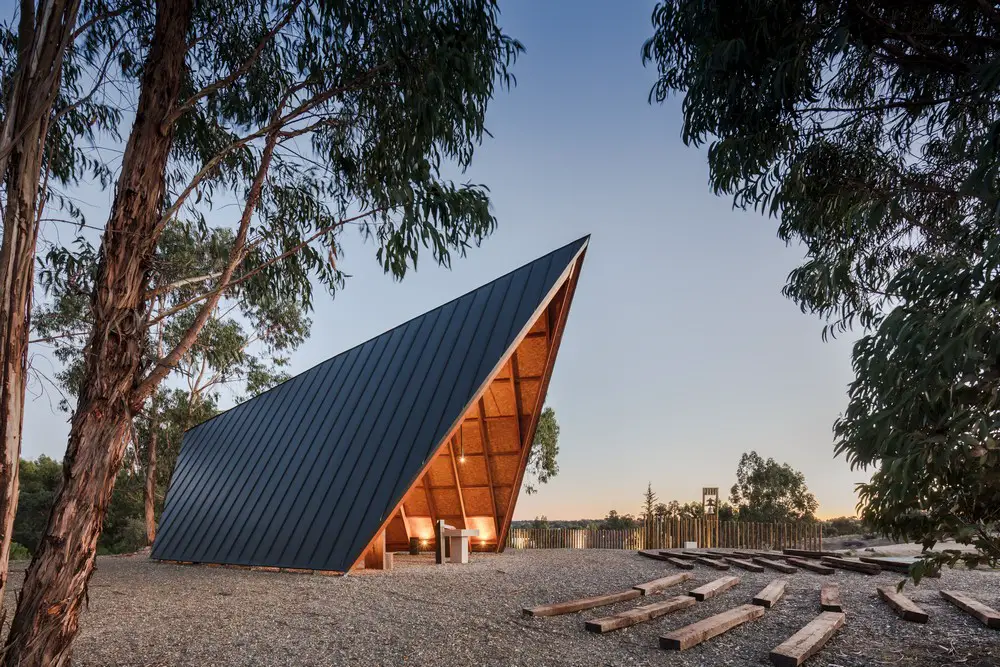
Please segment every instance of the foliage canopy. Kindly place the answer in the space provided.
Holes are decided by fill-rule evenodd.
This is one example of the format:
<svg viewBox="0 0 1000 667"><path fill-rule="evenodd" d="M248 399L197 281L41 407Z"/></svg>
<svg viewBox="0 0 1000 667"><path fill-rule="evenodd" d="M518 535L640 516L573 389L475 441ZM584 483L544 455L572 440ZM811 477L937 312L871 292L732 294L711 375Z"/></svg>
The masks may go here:
<svg viewBox="0 0 1000 667"><path fill-rule="evenodd" d="M1000 382L1000 343L997 339L1000 193L998 149L1000 142L1000 11L976 0L924 3L714 0L659 3L651 16L655 34L643 46L644 61L655 64L659 76L649 98L662 102L673 92L683 93L684 142L708 145L711 185L717 193L732 196L735 205L778 217L778 236L805 249L806 261L789 275L783 292L806 310L828 320L824 335L841 333L858 324L864 333L852 352L856 379L850 388L850 405L835 425L836 449L855 467L875 470L871 482L859 487L862 518L880 532L930 545L949 536L976 545L987 561L999 562L1000 542L995 537L1000 516L1000 413L995 399Z"/></svg>
<svg viewBox="0 0 1000 667"><path fill-rule="evenodd" d="M772 523L812 520L819 503L806 487L804 475L787 464L778 464L773 458L763 459L754 451L742 454L736 473L737 481L731 489L730 501L741 521L750 521Z"/></svg>
<svg viewBox="0 0 1000 667"><path fill-rule="evenodd" d="M485 109L497 90L513 83L509 70L523 47L499 28L499 7L491 0L441 0L345 2L338 0L111 2L97 0L80 14L96 21L73 35L92 37L94 60L72 60L82 68L80 92L93 82L95 91L82 97L111 103L107 120L73 135L84 149L68 153L67 181L85 186L115 182L115 195L97 248L82 232L75 245L56 243L45 255L40 280L53 297L61 293L79 301L68 309L84 326L65 333L85 340L79 376L66 378L77 394L62 477L44 537L26 574L3 658L4 664L60 664L67 662L105 514L126 449L125 431L168 376L194 353L218 368L228 361L216 353L240 349L240 329L226 326L225 313L236 312L244 331L291 334L294 339L274 342L275 349L291 346L301 330L260 326L263 321L312 308L314 288L338 289L342 283L340 234L352 228L371 241L380 266L398 280L424 256L443 264L488 236L496 226L485 185L455 182L448 174L467 168L485 132ZM86 145L127 136L118 164L96 174L78 166L86 155L101 155L102 146ZM188 263L171 243L187 236L204 241Z"/></svg>
<svg viewBox="0 0 1000 667"><path fill-rule="evenodd" d="M559 470L557 459L559 451L558 441L560 432L560 428L553 408L546 406L539 417L534 438L527 465L526 476L522 484L526 495L537 493L539 484L545 484L558 474Z"/></svg>

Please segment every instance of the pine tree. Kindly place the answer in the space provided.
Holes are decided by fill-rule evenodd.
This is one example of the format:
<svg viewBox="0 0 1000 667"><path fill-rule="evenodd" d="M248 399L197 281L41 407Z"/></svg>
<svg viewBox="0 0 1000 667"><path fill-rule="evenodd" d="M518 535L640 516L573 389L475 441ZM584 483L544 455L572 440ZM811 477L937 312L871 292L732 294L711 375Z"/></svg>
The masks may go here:
<svg viewBox="0 0 1000 667"><path fill-rule="evenodd" d="M643 511L643 517L646 521L650 521L655 515L658 498L651 486L651 482L648 482L646 491L644 492Z"/></svg>

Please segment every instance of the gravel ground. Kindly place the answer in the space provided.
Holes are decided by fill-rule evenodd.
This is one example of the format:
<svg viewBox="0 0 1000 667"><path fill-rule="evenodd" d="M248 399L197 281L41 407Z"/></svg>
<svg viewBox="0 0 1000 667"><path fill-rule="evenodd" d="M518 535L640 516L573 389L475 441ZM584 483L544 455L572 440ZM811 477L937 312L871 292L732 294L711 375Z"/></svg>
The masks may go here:
<svg viewBox="0 0 1000 667"><path fill-rule="evenodd" d="M76 665L210 666L251 665L660 665L679 666L768 665L767 653L817 614L820 584L837 580L848 619L845 627L809 665L828 667L963 665L977 667L1000 663L1000 630L989 630L944 601L936 592L941 587L963 590L1000 609L1000 572L955 570L906 590L932 616L927 626L901 621L875 596L875 585L898 583L901 575L885 573L876 577L842 571L828 577L801 572L790 576L786 596L762 618L681 653L658 650L658 635L748 601L779 573L758 574L735 571L743 579L736 588L690 609L602 636L585 632L582 621L650 602L647 598L560 617L524 618L521 607L616 591L678 571L668 564L643 558L632 552L593 550L552 550L473 555L471 565L434 567L428 557L396 556L397 568L389 573L364 573L340 578L160 564L141 558L101 557L90 587L90 607L82 619L74 655ZM694 582L701 584L724 574L696 565ZM688 585L652 598L659 601L693 587ZM10 590L18 590L22 574L12 573Z"/></svg>
<svg viewBox="0 0 1000 667"><path fill-rule="evenodd" d="M915 557L920 555L923 550L922 544L916 543L895 543L886 538L878 537L867 539L862 535L847 535L823 539L823 549L862 555L882 555ZM936 543L934 547L935 551L951 550L974 551L974 547L948 540Z"/></svg>

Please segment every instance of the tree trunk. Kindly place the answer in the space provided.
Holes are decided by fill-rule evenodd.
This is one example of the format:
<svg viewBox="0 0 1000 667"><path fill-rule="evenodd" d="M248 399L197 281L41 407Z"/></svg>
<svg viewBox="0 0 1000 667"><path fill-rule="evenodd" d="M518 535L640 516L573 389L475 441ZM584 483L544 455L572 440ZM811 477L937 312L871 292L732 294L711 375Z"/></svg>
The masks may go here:
<svg viewBox="0 0 1000 667"><path fill-rule="evenodd" d="M61 486L53 505L45 533L26 574L3 658L5 667L56 667L69 664L71 643L78 629L78 617L94 567L97 542L123 454L130 421L141 405L135 405L134 390L142 371L148 305L143 297L154 253L165 188L165 173L173 136L172 124L165 122L180 93L187 50L187 34L191 20L192 0L159 0L150 49L144 67L135 119L123 158L114 201L102 242L92 302L92 332L85 351L86 366L78 404L72 419Z"/></svg>
<svg viewBox="0 0 1000 667"><path fill-rule="evenodd" d="M147 459L144 498L145 504L145 520L147 539L147 544L152 545L155 540L156 534L155 505L156 481L156 460L159 429L158 421L154 418L150 430L149 440L147 446Z"/></svg>
<svg viewBox="0 0 1000 667"><path fill-rule="evenodd" d="M0 444L2 451L0 462L0 600L3 596L7 578L9 551L18 495L18 475L27 371L29 320L32 303L34 262L38 228L37 210L45 141L52 104L59 90L62 60L76 20L79 0L41 0L36 14L32 1L22 2L18 39L18 64L6 102L7 116L0 131L0 172L6 183L6 207L4 211L2 244L0 248ZM0 625L5 614L0 613Z"/></svg>

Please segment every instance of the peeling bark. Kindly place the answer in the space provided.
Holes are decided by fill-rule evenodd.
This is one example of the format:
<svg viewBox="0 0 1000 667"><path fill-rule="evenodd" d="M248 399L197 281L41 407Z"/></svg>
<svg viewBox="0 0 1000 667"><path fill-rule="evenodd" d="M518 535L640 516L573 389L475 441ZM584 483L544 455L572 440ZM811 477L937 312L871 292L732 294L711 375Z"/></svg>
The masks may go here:
<svg viewBox="0 0 1000 667"><path fill-rule="evenodd" d="M0 599L4 592L7 578L9 549L18 496L18 471L23 423L23 411L27 377L27 358L38 222L39 185L44 159L44 149L51 109L59 89L63 57L69 45L79 6L78 0L42 0L36 10L32 1L21 2L21 14L18 32L18 66L13 78L10 95L6 102L8 113L0 129L0 173L6 181L7 194L0 251L0 445L2 452L0 463Z"/></svg>
<svg viewBox="0 0 1000 667"><path fill-rule="evenodd" d="M179 97L187 52L187 34L191 20L193 0L159 0L150 50L145 63L135 119L123 158L114 201L102 241L92 304L93 329L85 351L86 368L78 405L71 422L62 485L56 497L46 531L26 574L2 662L7 667L55 667L70 664L71 644L78 630L78 618L94 568L97 542L124 451L131 419L141 407L135 396L137 379L141 377L148 303L144 294L157 240L156 229L162 211L165 188L165 172L173 137L172 125L165 122Z"/></svg>

